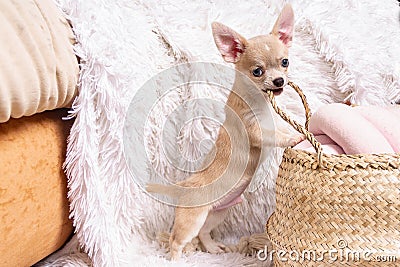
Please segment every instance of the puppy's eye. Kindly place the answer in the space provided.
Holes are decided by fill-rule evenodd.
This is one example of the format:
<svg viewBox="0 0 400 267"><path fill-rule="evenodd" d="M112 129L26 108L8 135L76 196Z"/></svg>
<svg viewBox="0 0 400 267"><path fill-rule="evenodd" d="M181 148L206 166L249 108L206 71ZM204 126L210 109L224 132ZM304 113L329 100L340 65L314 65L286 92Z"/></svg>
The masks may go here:
<svg viewBox="0 0 400 267"><path fill-rule="evenodd" d="M258 77L262 76L263 75L263 71L261 67L259 67L255 69L252 71L253 76Z"/></svg>
<svg viewBox="0 0 400 267"><path fill-rule="evenodd" d="M289 59L285 59L287 58L283 59L282 59L281 63L282 67L287 68L289 65Z"/></svg>

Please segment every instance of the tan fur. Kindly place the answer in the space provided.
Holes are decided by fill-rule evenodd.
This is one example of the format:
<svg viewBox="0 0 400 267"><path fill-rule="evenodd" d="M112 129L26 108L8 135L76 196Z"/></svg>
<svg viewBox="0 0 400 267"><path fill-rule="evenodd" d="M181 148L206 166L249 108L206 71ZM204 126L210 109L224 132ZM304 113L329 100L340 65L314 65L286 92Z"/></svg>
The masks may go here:
<svg viewBox="0 0 400 267"><path fill-rule="evenodd" d="M149 184L146 189L150 192L156 192L173 196L179 199L175 214L175 220L170 239L171 259L176 260L180 259L184 245L198 235L205 249L211 253L220 253L224 251L224 245L211 240L210 231L226 217L227 209L217 210L213 208L229 200L233 193L241 194L250 182L256 170L263 160L261 153L263 146L272 145L274 132L263 128L263 122L257 121L256 115L250 106L244 102L240 96L247 93L248 85L239 75L236 76L232 91L227 100L227 108L232 109L239 119L239 123L244 125L248 136L249 144L234 141L243 139L237 119L227 113L226 120L220 130L215 146L215 157L211 164L202 171L194 174L186 180L178 183L178 186L193 189L182 193L179 187ZM282 77L287 82L287 69L281 66L282 59L288 57L288 44L284 44L279 38L279 28L281 23L278 18L271 35L258 36L247 40L229 28L219 23L212 23L215 42L225 60L234 63L237 70L251 79L260 90L275 90L279 89L272 83L275 78ZM293 137L286 134L278 134L276 143L280 146L293 146L303 138L298 136ZM228 188L230 193L222 196L214 203L190 206L190 204L200 203L199 199L216 196L221 192L225 192ZM258 67L264 68L266 74L261 77L254 77L253 70ZM226 40L234 40L233 53L223 45ZM281 16L291 16L292 12L291 8L288 4L283 10ZM218 179L224 175L237 178L238 183L230 184L232 179ZM220 182L214 192L207 186L216 182ZM246 163L243 174L238 167L242 162ZM232 153L234 148L244 152L247 148L249 153ZM272 136L266 140L261 137Z"/></svg>

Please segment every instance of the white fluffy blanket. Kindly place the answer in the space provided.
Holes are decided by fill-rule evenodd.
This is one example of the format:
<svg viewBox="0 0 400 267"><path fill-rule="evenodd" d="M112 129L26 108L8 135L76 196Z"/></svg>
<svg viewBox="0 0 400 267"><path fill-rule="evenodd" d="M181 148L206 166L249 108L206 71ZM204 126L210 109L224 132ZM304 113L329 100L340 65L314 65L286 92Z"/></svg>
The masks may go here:
<svg viewBox="0 0 400 267"><path fill-rule="evenodd" d="M170 230L173 220L173 208L152 199L137 186L124 159L123 138L124 121L131 100L146 81L163 70L180 63L198 61L223 63L213 42L210 26L212 21L222 22L247 37L268 33L285 1L281 0L247 1L234 0L228 1L151 0L141 1L126 0L106 1L82 0L56 0L72 24L77 40L75 51L81 59L81 68L78 97L74 103L71 113L75 120L69 139L65 168L68 175L69 196L76 233L72 241L61 251L40 264L52 266L84 266L91 263L95 266L174 266L165 259L166 254L156 240L157 233ZM348 100L360 104L387 104L400 98L400 44L399 8L397 0L354 0L320 1L291 0L296 18L295 36L290 53L290 77L305 91L313 110L324 103ZM258 176L266 176L258 190L246 193L243 203L233 208L227 219L214 233L216 239L235 244L242 236L263 232L265 223L274 208L274 182L279 160L278 152L273 167L260 169ZM215 91L189 90L178 90L163 101L151 115L136 109L136 116L148 116L149 126L145 132L146 151L138 151L156 167L146 173L150 178L156 170L172 178L178 171L168 162L159 141L164 118L179 104L203 94L212 99L224 99L225 95ZM253 258L238 254L211 255L200 251L185 256L178 266L261 266L266 264ZM215 137L216 128L206 121L194 121L184 130L178 143L188 155L195 156L200 140ZM303 114L300 103L293 93L287 91L278 100L282 108L291 111L298 120ZM78 251L78 242L83 249Z"/></svg>

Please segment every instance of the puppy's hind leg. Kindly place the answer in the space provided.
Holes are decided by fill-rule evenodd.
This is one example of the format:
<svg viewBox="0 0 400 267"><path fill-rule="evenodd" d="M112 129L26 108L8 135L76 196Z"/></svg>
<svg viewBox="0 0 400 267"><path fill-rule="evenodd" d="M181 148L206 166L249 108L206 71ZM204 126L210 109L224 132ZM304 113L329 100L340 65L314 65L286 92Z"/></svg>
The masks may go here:
<svg viewBox="0 0 400 267"><path fill-rule="evenodd" d="M171 254L171 260L177 261L181 258L183 247L189 242L198 235L200 230L204 224L207 218L208 213L210 208L207 205L202 207L186 208L178 207L176 208L174 225L172 231L169 241L170 248Z"/></svg>
<svg viewBox="0 0 400 267"><path fill-rule="evenodd" d="M205 223L201 229L199 234L199 238L205 248L209 253L216 254L223 253L225 250L225 245L219 242L217 242L212 239L210 234L212 230L213 229L224 220L227 214L228 208L226 208L226 209L214 211L210 211L207 218Z"/></svg>

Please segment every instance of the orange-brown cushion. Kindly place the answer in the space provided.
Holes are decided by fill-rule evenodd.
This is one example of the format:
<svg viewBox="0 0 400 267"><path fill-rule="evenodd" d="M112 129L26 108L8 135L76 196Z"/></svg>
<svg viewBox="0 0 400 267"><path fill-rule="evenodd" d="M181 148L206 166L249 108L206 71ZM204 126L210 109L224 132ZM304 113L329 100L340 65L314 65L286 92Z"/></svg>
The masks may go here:
<svg viewBox="0 0 400 267"><path fill-rule="evenodd" d="M52 0L26 0L10 1L0 1L0 111L0 123L7 121L10 117L17 118L56 108L69 106L77 92L76 88L78 72L78 63L73 51L72 45L74 41L73 34L70 26Z"/></svg>
<svg viewBox="0 0 400 267"><path fill-rule="evenodd" d="M66 142L72 121L64 121L60 118L67 115L65 108L18 119L11 119L5 123L0 123L0 266L30 266L53 252L62 246L72 232L72 222L68 219L69 213L69 207L67 199L67 180L61 166L65 158Z"/></svg>

